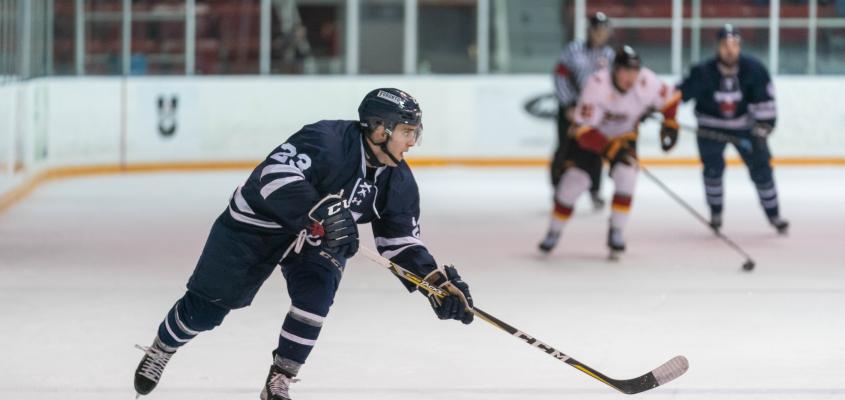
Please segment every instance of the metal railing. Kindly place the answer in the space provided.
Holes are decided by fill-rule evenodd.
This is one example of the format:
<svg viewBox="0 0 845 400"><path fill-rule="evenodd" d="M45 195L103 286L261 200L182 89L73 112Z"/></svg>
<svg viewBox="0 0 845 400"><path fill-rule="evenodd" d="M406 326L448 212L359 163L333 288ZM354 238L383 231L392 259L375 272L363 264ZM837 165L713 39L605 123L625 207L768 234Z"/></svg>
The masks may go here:
<svg viewBox="0 0 845 400"><path fill-rule="evenodd" d="M586 0L548 1L552 11L558 11L560 27L519 35L519 27L509 13L518 13L537 5L531 2L500 0L462 0L433 2L424 0L392 0L403 10L401 32L401 54L385 55L401 58L401 66L392 73L412 74L438 72L438 68L420 67L425 63L420 44L428 33L421 23L423 7L442 4L470 7L474 10L474 21L461 20L474 25L474 37L457 47L465 46L472 67L463 73L504 73L547 72L564 41L565 32L572 30L574 38L585 38L587 29L586 19L592 5ZM669 57L668 69L657 72L680 75L686 64L700 60L702 53L702 30L716 28L729 21L738 27L767 31L768 42L757 47L772 73L778 73L784 51L788 59L802 52L801 74L831 73L819 70L819 34L821 30L841 31L841 42L845 44L845 17L818 17L819 0L806 0L807 17L781 17L781 0L768 0L769 17L733 18L702 18L702 0L671 0L671 16L642 18L611 15L615 27L621 29L667 29L665 48L657 47ZM99 72L89 70L89 66L109 57L91 53L92 23L120 24L119 54L108 61L116 65L110 71L124 75L139 73L133 67L133 25L140 23L180 22L184 24L181 53L145 54L145 60L160 63L184 64L183 74L190 75L198 73L198 17L208 5L201 0L185 0L178 9L133 11L133 0L111 0L114 6L105 11L91 9L91 0L73 0L72 74L83 75ZM257 53L253 73L264 75L278 73L274 68L279 29L274 30L274 24L283 24L283 35L294 35L291 25L303 23L298 8L317 5L336 8L338 27L327 41L336 41L341 49L326 58L342 68L305 68L296 73L340 73L352 75L368 72L362 66L379 60L362 59L361 41L380 39L371 35L362 39L362 29L372 29L362 25L361 4L373 0L250 0L258 6ZM55 50L56 0L0 0L0 79L5 82L56 73ZM806 45L781 49L781 29L806 30ZM518 50L526 45L525 41L543 35L548 45L542 54L534 54L536 62L523 62L528 56ZM828 56L835 63L834 73L845 73L845 56L841 68L835 56ZM314 39L313 31L302 40ZM304 49L313 48L306 43Z"/></svg>

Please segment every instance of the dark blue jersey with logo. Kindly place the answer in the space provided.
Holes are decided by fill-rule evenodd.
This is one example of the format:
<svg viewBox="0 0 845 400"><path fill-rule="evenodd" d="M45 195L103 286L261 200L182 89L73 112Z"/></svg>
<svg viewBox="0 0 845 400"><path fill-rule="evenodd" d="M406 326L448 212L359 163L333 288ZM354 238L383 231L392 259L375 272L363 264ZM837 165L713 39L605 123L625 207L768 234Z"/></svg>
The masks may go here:
<svg viewBox="0 0 845 400"><path fill-rule="evenodd" d="M752 57L741 55L738 61L738 72L734 75L725 75L720 71L715 57L704 61L692 68L689 74L678 87L682 92L683 101L696 100L695 113L699 126L710 129L738 132L748 132L755 122L767 123L774 127L777 115L773 83L767 70L758 60Z"/></svg>
<svg viewBox="0 0 845 400"><path fill-rule="evenodd" d="M349 203L351 211L359 224L371 223L378 251L385 257L422 276L435 269L437 264L420 239L419 215L420 211L418 187L408 165L403 161L396 167L368 168L365 159L363 138L358 121L324 120L304 127L271 152L265 160L255 168L245 183L236 189L223 216L232 227L264 234L295 235L309 223L307 213L318 200L329 194L342 192Z"/></svg>

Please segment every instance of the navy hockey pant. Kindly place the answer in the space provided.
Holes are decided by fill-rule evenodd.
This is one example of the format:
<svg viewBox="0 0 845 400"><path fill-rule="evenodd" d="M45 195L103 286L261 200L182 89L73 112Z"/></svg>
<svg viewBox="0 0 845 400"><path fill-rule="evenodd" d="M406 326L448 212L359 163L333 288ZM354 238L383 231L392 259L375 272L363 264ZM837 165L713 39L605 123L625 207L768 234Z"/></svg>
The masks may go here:
<svg viewBox="0 0 845 400"><path fill-rule="evenodd" d="M735 146L744 163L748 168L751 179L756 186L760 202L767 216L772 217L779 215L779 207L776 189L771 164L771 155L766 140L753 137L749 134L735 134L738 138L750 140L752 145L750 150L741 146ZM721 214L723 209L724 192L723 181L723 175L725 167L724 151L727 143L706 138L698 137L698 149L704 167L703 174L706 199L712 214Z"/></svg>
<svg viewBox="0 0 845 400"><path fill-rule="evenodd" d="M300 254L290 254L284 260L280 259L293 239L293 235L278 235L249 232L230 226L219 217L212 228L201 256L187 286L188 290L172 307L159 327L157 337L158 344L171 351L187 343L200 332L210 330L219 325L230 310L250 305L259 288L281 262L283 275L287 282L288 293L291 299L291 306L282 326L278 347L273 353L275 363L292 376L297 374L299 368L305 361L317 339L324 319L327 315L341 278L344 260L337 265L329 261L318 248L305 246Z"/></svg>

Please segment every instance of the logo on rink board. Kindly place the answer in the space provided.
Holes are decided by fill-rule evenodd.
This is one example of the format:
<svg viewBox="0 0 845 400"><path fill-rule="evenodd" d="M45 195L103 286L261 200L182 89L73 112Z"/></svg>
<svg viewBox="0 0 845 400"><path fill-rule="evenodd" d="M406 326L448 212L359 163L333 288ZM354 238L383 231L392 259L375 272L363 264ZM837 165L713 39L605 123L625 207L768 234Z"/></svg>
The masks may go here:
<svg viewBox="0 0 845 400"><path fill-rule="evenodd" d="M178 98L175 94L170 96L164 95L160 95L157 99L157 116L158 121L157 125L159 134L164 137L171 137L175 135L177 128L177 118Z"/></svg>
<svg viewBox="0 0 845 400"><path fill-rule="evenodd" d="M523 109L529 114L535 117L543 119L553 119L557 117L558 111L558 103L557 96L553 93L540 95L531 98L523 104Z"/></svg>

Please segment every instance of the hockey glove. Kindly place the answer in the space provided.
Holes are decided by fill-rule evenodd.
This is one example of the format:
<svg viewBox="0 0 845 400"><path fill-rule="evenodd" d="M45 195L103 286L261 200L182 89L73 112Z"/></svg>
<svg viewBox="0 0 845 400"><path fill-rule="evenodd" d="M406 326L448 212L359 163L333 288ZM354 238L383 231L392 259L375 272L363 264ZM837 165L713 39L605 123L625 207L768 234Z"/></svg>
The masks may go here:
<svg viewBox="0 0 845 400"><path fill-rule="evenodd" d="M634 145L636 142L637 136L637 132L629 132L612 139L603 154L612 165L620 162L631 166L636 156L635 157Z"/></svg>
<svg viewBox="0 0 845 400"><path fill-rule="evenodd" d="M673 148L676 144L678 137L679 125L677 121L673 119L668 119L663 121L660 132L661 149L665 152L667 152Z"/></svg>
<svg viewBox="0 0 845 400"><path fill-rule="evenodd" d="M761 139L766 138L771 134L773 130L773 126L771 124L767 123L760 122L756 122L753 126L751 131L752 135L756 137Z"/></svg>
<svg viewBox="0 0 845 400"><path fill-rule="evenodd" d="M320 239L320 246L333 253L346 258L352 257L357 251L359 246L357 225L348 205L339 194L330 194L323 198L310 210L308 217L311 221L310 225L306 227L309 239Z"/></svg>
<svg viewBox="0 0 845 400"><path fill-rule="evenodd" d="M434 295L423 292L428 298L431 305L438 318L442 320L452 319L459 320L465 324L470 324L473 320L474 315L471 311L473 305L473 301L469 290L469 286L463 281L454 266L449 265L442 268L436 269L427 275L424 280L437 287L445 290L451 294L441 299L439 299Z"/></svg>

